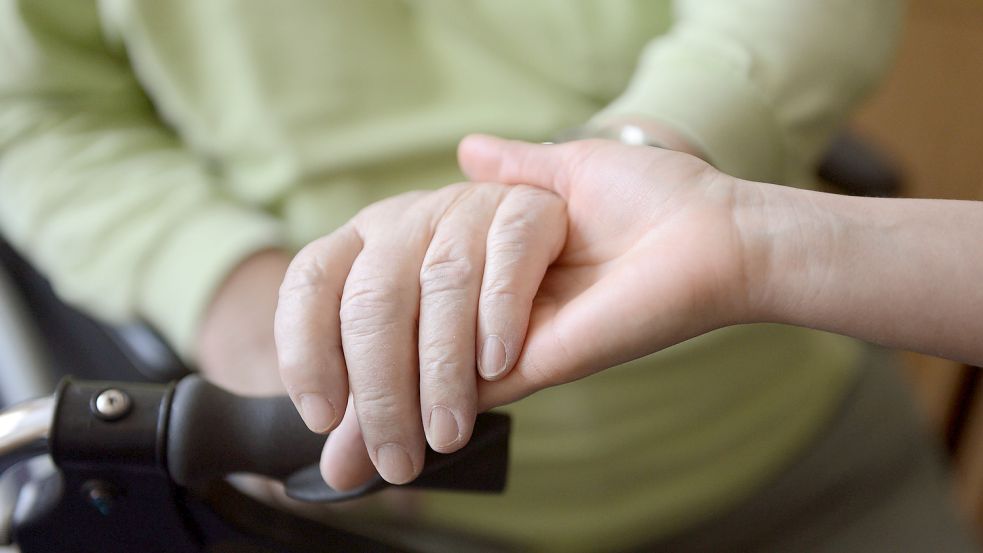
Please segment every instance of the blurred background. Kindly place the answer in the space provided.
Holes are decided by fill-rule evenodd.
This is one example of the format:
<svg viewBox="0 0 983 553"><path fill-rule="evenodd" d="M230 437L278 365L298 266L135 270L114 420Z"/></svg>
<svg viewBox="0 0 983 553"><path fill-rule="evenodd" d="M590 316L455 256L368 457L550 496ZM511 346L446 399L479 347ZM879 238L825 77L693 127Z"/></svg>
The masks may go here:
<svg viewBox="0 0 983 553"><path fill-rule="evenodd" d="M858 112L850 124L851 137L880 154L890 174L900 175L903 196L983 200L983 0L910 0L906 27L894 66L882 84ZM922 411L927 428L943 443L953 465L955 492L967 516L972 519L979 534L983 538L983 371L935 357L905 353L907 379ZM113 365L96 361L91 365Z"/></svg>
<svg viewBox="0 0 983 553"><path fill-rule="evenodd" d="M911 0L906 28L895 66L884 83L854 118L851 129L885 153L903 174L905 196L983 200L983 3L979 0ZM954 462L960 501L983 536L983 388L980 369L925 355L907 354L908 377L930 428L940 436Z"/></svg>

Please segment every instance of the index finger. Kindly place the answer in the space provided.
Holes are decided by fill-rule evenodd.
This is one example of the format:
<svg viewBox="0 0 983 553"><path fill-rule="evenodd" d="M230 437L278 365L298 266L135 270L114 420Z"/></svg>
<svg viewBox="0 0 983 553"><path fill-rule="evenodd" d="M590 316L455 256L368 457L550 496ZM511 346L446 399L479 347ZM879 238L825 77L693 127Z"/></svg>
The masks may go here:
<svg viewBox="0 0 983 553"><path fill-rule="evenodd" d="M339 309L344 285L352 265L362 248L362 242L353 225L347 225L333 233L313 242L300 251L290 264L281 287L274 323L274 332L280 376L288 393L308 427L315 432L324 433L338 425L345 410L348 394L347 370L341 344Z"/></svg>

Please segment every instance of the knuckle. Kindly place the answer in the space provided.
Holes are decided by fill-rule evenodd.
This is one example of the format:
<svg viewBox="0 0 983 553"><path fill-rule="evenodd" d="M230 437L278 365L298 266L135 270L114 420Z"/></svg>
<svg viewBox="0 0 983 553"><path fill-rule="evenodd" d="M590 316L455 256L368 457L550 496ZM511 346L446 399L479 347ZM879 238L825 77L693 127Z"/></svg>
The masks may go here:
<svg viewBox="0 0 983 553"><path fill-rule="evenodd" d="M341 299L339 315L343 333L347 335L372 334L394 324L396 310L401 293L400 286L389 278L375 278L373 279L361 279L353 284L347 285Z"/></svg>
<svg viewBox="0 0 983 553"><path fill-rule="evenodd" d="M557 195L550 191L539 187L523 184L512 186L509 190L509 195L514 199L518 199L522 202L529 202L535 205L557 201L562 201Z"/></svg>
<svg viewBox="0 0 983 553"><path fill-rule="evenodd" d="M477 391L474 385L476 370L473 352L470 356L466 356L450 348L448 348L421 358L419 374L421 393L421 399L429 404L440 403L464 407L471 406L476 400Z"/></svg>
<svg viewBox="0 0 983 553"><path fill-rule="evenodd" d="M501 224L500 229L495 236L507 239L510 238L515 241L522 243L530 239L535 234L538 218L534 210L523 210L511 211L501 216Z"/></svg>
<svg viewBox="0 0 983 553"><path fill-rule="evenodd" d="M482 291L482 302L484 306L507 304L513 304L522 299L516 288L515 282L510 279L502 278L497 278L486 283Z"/></svg>
<svg viewBox="0 0 983 553"><path fill-rule="evenodd" d="M476 280L479 268L463 250L459 245L448 243L432 245L421 268L420 275L421 294L431 294L464 289Z"/></svg>
<svg viewBox="0 0 983 553"><path fill-rule="evenodd" d="M321 392L318 387L311 385L312 378L301 370L291 370L291 368L280 367L280 379L287 393L291 396L295 398L306 392ZM297 367L292 368L297 369Z"/></svg>
<svg viewBox="0 0 983 553"><path fill-rule="evenodd" d="M390 221L402 214L412 211L412 207L433 194L432 191L415 190L406 192L380 200L361 209L353 218L356 226L369 226L378 221Z"/></svg>
<svg viewBox="0 0 983 553"><path fill-rule="evenodd" d="M324 280L325 272L325 267L317 251L317 241L304 247L293 259L290 264L279 289L279 298L286 299L294 297L305 298L316 294Z"/></svg>
<svg viewBox="0 0 983 553"><path fill-rule="evenodd" d="M487 256L494 261L496 267L501 267L505 269L517 269L521 267L523 259L540 249L542 241L549 236L548 231L534 214L524 213L506 213L498 221L489 236L487 247Z"/></svg>
<svg viewBox="0 0 983 553"><path fill-rule="evenodd" d="M530 235L523 230L513 227L501 227L489 236L486 255L496 268L507 269L514 269L529 252L531 244Z"/></svg>
<svg viewBox="0 0 983 553"><path fill-rule="evenodd" d="M383 335L395 333L398 329L396 323L391 317L387 317L382 314L377 312L373 313L363 313L346 319L342 319L341 327L343 339L348 340L355 340L359 342L367 340L376 339Z"/></svg>
<svg viewBox="0 0 983 553"><path fill-rule="evenodd" d="M368 428L390 426L395 422L405 420L401 413L402 407L395 399L399 395L391 393L382 386L378 385L359 390L355 395L355 402L358 420L363 432Z"/></svg>
<svg viewBox="0 0 983 553"><path fill-rule="evenodd" d="M549 191L529 186L515 186L509 193L508 203L512 208L501 211L497 215L497 225L505 236L512 236L516 239L527 240L539 236L542 231L542 227L547 226L556 215L562 213L565 207L564 201L557 195ZM514 208L521 205L520 209Z"/></svg>
<svg viewBox="0 0 983 553"><path fill-rule="evenodd" d="M430 385L440 389L444 389L458 386L460 383L460 375L462 371L462 364L461 359L450 351L445 349L437 354L432 353L422 360L420 367L420 373L421 381L427 382Z"/></svg>
<svg viewBox="0 0 983 553"><path fill-rule="evenodd" d="M381 276L379 277L365 277L347 281L341 302L341 309L343 313L367 310L375 311L391 307L394 301L399 296L401 285L394 278Z"/></svg>
<svg viewBox="0 0 983 553"><path fill-rule="evenodd" d="M278 353L277 367L280 376L289 390L295 387L316 386L327 379L333 374L330 369L339 365L343 366L343 353L340 344L318 344L319 351L315 352L289 350Z"/></svg>
<svg viewBox="0 0 983 553"><path fill-rule="evenodd" d="M303 362L302 357L295 355L286 355L280 354L278 361L278 371L281 378L287 386L288 390L291 388L290 383L295 383L304 378L309 370L309 365Z"/></svg>
<svg viewBox="0 0 983 553"><path fill-rule="evenodd" d="M420 355L422 362L436 361L441 363L454 360L457 356L460 348L459 336L453 333L425 333L420 337L419 344Z"/></svg>
<svg viewBox="0 0 983 553"><path fill-rule="evenodd" d="M475 188L473 183L466 181L460 181L443 187L436 192L439 196L447 196L449 200L459 199L473 193Z"/></svg>

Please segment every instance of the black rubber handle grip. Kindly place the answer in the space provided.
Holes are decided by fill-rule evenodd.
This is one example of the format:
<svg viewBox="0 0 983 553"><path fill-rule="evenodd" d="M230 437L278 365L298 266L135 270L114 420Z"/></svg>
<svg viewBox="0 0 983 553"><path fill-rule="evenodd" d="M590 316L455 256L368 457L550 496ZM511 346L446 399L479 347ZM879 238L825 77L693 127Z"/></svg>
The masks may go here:
<svg viewBox="0 0 983 553"><path fill-rule="evenodd" d="M324 502L345 500L370 493L388 485L379 478L356 490L344 493L334 491L320 480L317 465L326 436L313 433L305 425L288 397L242 397L223 390L193 374L181 380L174 389L167 430L166 465L173 480L182 486L193 486L240 472L258 474L285 481L289 495L301 500ZM490 492L504 490L508 460L509 417L501 414L486 413L479 416L471 440L467 446L452 454L442 455L428 449L423 473L411 486L418 487Z"/></svg>
<svg viewBox="0 0 983 553"><path fill-rule="evenodd" d="M465 447L451 454L440 454L427 447L423 471L417 478L405 486L415 488L494 493L504 491L506 483L509 449L510 418L506 415L497 413L484 413L477 416L471 439ZM375 492L392 485L377 476L361 487L344 492L335 490L328 486L320 476L318 467L314 466L296 472L285 481L287 495L294 499L310 502L336 502L352 499Z"/></svg>
<svg viewBox="0 0 983 553"><path fill-rule="evenodd" d="M181 485L190 486L222 478L231 473L245 472L283 479L300 469L317 463L326 437L312 432L306 427L289 398L285 396L261 397L241 397L224 390L195 375L183 378L175 387L170 412L166 456L168 470L174 481Z"/></svg>

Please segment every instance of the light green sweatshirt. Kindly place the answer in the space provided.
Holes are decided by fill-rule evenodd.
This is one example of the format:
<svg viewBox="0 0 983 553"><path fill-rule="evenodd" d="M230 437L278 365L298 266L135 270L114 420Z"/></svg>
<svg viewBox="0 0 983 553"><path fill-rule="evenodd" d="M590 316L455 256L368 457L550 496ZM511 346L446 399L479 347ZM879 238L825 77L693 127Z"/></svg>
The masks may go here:
<svg viewBox="0 0 983 553"><path fill-rule="evenodd" d="M720 169L745 178L803 184L828 138L886 65L900 21L897 0L661 0L3 0L0 4L0 230L49 275L62 296L112 322L140 318L156 326L188 358L203 310L222 278L248 254L273 245L295 248L331 230L372 201L409 189L438 187L460 179L453 156L457 140L472 131L540 141L597 116L642 115L668 123L702 148ZM562 551L607 549L676 531L739 501L802 449L833 410L849 378L857 347L844 339L790 327L740 327L721 331L598 376L540 394L517 404L511 489L503 497L430 496L425 507L430 518Z"/></svg>

